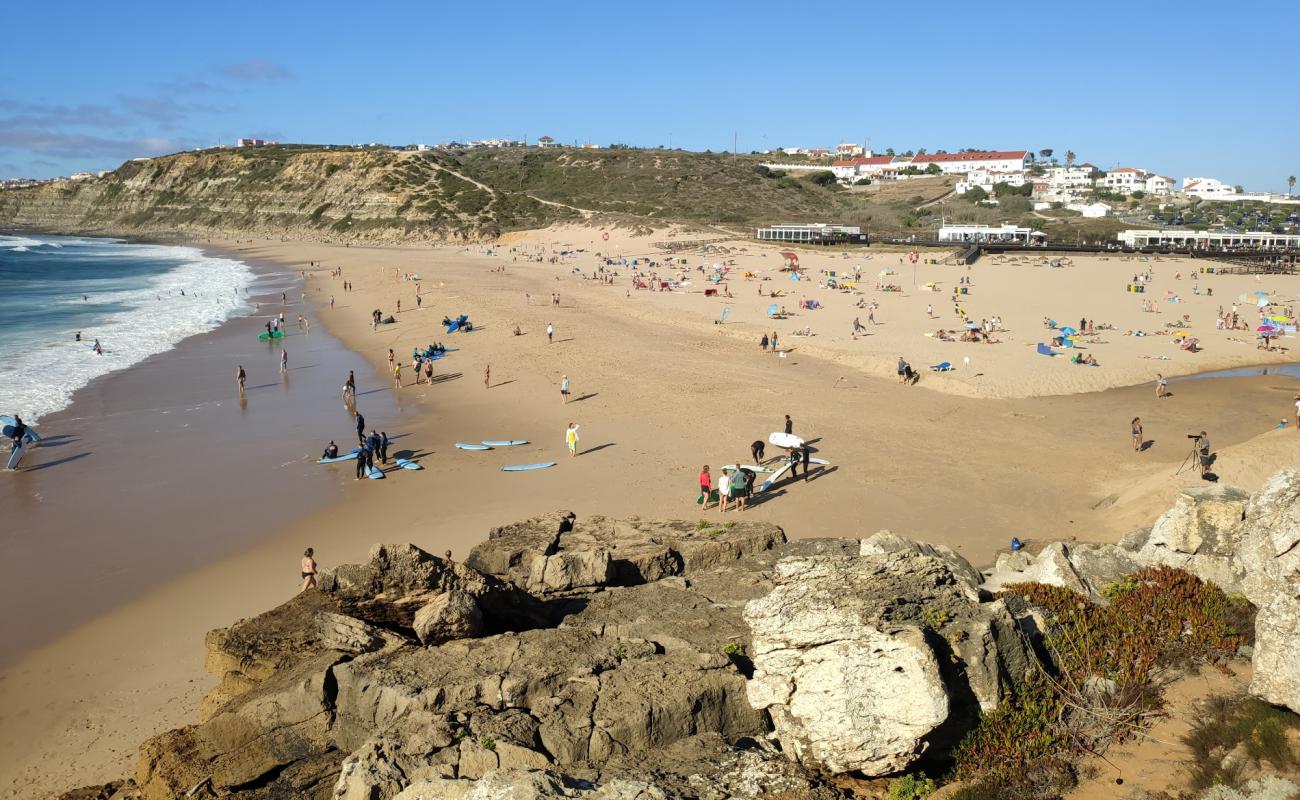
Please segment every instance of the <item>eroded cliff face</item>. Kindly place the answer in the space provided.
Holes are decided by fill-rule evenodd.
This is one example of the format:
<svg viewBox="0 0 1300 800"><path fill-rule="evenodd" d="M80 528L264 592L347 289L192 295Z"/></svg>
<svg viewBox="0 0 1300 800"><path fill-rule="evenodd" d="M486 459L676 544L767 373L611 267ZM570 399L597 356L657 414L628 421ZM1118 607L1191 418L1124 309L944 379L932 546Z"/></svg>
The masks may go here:
<svg viewBox="0 0 1300 800"><path fill-rule="evenodd" d="M505 230L542 226L580 215L571 209L544 204L525 194L501 192L462 176L448 159L432 152L398 152L385 149L342 150L273 147L235 150L209 150L130 162L104 177L0 192L0 227L114 235L249 235L335 241L433 241L490 239Z"/></svg>

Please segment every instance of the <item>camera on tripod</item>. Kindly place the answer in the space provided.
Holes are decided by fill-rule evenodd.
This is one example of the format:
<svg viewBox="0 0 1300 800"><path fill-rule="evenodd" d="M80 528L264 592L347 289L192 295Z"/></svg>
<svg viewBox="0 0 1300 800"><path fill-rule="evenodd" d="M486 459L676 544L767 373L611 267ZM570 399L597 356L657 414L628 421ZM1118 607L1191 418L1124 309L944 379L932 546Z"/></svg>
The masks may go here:
<svg viewBox="0 0 1300 800"><path fill-rule="evenodd" d="M1202 435L1198 434L1188 434L1187 433L1186 438L1191 439L1200 439Z"/></svg>

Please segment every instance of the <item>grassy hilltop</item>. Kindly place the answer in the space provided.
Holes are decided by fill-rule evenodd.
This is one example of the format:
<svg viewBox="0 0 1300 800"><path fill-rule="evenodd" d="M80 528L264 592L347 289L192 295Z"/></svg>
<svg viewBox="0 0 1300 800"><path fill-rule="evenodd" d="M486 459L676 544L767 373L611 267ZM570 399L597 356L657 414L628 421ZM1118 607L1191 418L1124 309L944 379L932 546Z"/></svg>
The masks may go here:
<svg viewBox="0 0 1300 800"><path fill-rule="evenodd" d="M953 177L930 177L899 183L846 189L826 180L830 173L768 171L757 156L625 148L589 149L485 149L456 152L298 146L202 150L128 162L104 177L0 192L0 226L110 234L211 233L370 241L488 239L508 231L541 227L558 222L651 225L673 222L741 228L778 222L833 222L864 225L873 235L926 235L941 219L983 222L1024 222L1022 210L983 208L952 196Z"/></svg>

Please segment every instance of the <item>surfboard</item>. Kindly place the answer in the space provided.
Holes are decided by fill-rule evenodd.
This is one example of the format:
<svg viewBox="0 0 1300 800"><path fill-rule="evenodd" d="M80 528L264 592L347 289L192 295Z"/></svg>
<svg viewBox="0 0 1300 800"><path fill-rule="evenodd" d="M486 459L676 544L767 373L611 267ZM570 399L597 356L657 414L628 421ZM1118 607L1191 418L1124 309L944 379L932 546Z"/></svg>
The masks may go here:
<svg viewBox="0 0 1300 800"><path fill-rule="evenodd" d="M557 464L553 461L524 465L514 465L501 467L502 471L527 471L548 468Z"/></svg>
<svg viewBox="0 0 1300 800"><path fill-rule="evenodd" d="M382 479L386 477L383 471L376 467L372 467L367 477L370 479Z"/></svg>
<svg viewBox="0 0 1300 800"><path fill-rule="evenodd" d="M278 330L271 333L263 332L258 335L259 340L266 341L270 339L278 339L284 337L284 333L282 330Z"/></svg>
<svg viewBox="0 0 1300 800"><path fill-rule="evenodd" d="M784 474L790 470L793 465L792 462L787 461L781 468L771 475L760 487L759 491L768 491Z"/></svg>
<svg viewBox="0 0 1300 800"><path fill-rule="evenodd" d="M315 462L319 464L324 464L333 463L355 459L360 451L361 449L357 448L346 454L342 454L334 458L320 458Z"/></svg>
<svg viewBox="0 0 1300 800"><path fill-rule="evenodd" d="M459 449L479 451L492 449L491 447L485 444L456 443L455 447Z"/></svg>
<svg viewBox="0 0 1300 800"><path fill-rule="evenodd" d="M423 469L422 465L416 462L406 459L402 459L398 458L395 463L401 468L411 470L419 470Z"/></svg>
<svg viewBox="0 0 1300 800"><path fill-rule="evenodd" d="M35 429L28 426L19 447L12 450L6 464L6 468L12 470L17 469L19 465L28 452L34 448L41 438ZM0 415L0 431L6 439L11 438L14 432L17 420L13 417L8 415Z"/></svg>
<svg viewBox="0 0 1300 800"><path fill-rule="evenodd" d="M755 465L744 464L738 465L728 464L722 466L721 469L726 470L734 470L738 468L750 471L759 474L770 474L775 471L773 468Z"/></svg>
<svg viewBox="0 0 1300 800"><path fill-rule="evenodd" d="M769 437L769 443L779 447L788 448L801 446L805 443L803 439L793 434L788 434L781 432L773 432Z"/></svg>
<svg viewBox="0 0 1300 800"><path fill-rule="evenodd" d="M527 440L483 440L481 444L491 447L504 447L525 445L529 443Z"/></svg>

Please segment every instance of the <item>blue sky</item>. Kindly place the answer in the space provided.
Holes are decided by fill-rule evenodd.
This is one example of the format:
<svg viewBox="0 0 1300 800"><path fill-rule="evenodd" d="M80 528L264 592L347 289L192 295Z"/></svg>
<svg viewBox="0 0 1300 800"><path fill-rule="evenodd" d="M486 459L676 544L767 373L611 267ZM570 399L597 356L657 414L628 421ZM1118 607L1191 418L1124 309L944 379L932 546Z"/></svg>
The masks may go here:
<svg viewBox="0 0 1300 800"><path fill-rule="evenodd" d="M1300 173L1300 79L1294 66L1300 47L1300 1L1262 0L1230 6L1205 2L948 2L878 4L553 2L342 2L282 3L76 2L9 4L0 56L0 176L44 176L115 167L128 158L260 136L284 141L426 143L452 139L549 136L568 141L730 150L734 132L743 151L780 146L824 147L869 138L874 149L1053 148L1060 157L1069 149L1100 167L1142 166L1176 178L1202 174L1257 190L1286 191L1285 176Z"/></svg>

